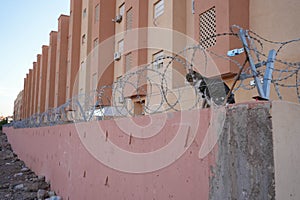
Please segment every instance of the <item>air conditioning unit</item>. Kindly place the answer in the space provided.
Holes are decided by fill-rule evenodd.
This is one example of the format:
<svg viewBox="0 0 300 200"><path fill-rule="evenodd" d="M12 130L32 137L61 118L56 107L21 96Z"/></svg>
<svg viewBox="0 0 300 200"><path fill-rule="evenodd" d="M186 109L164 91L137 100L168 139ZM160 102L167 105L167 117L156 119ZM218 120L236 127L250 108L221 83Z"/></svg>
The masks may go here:
<svg viewBox="0 0 300 200"><path fill-rule="evenodd" d="M122 20L122 15L118 15L116 16L114 21L118 23L120 23Z"/></svg>
<svg viewBox="0 0 300 200"><path fill-rule="evenodd" d="M114 59L115 61L119 61L121 58L121 53L119 52L115 52L114 55Z"/></svg>

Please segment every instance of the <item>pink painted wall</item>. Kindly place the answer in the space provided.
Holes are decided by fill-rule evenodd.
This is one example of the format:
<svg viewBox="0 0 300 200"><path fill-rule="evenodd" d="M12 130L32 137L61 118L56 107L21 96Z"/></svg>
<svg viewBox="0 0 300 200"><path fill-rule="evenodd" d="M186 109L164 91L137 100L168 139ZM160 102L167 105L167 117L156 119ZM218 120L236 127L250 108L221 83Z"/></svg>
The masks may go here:
<svg viewBox="0 0 300 200"><path fill-rule="evenodd" d="M6 132L14 150L27 165L39 175L45 175L51 182L52 189L65 199L75 200L94 199L199 199L208 199L209 189L210 168L215 162L215 149L203 159L199 159L198 154L205 135L208 129L211 114L209 109L203 110L187 111L132 118L128 118L76 124L61 125L50 127L20 129L4 128ZM112 164L114 157L117 153L113 148L105 150L106 143L110 142L127 151L138 153L155 152L155 150L162 150L174 142L177 137L181 142L169 152L176 154L179 149L184 149L183 155L178 159L174 159L173 163L163 168L145 173L136 173L124 172L110 168L97 159L103 154L108 155L112 160L105 161ZM155 165L170 158L162 155L156 158L155 162L150 159L141 164L146 166ZM136 167L129 157L119 157L118 161L125 166ZM106 138L104 143L99 142L101 137ZM94 155L91 150L101 150ZM133 134L140 134L139 139ZM154 132L158 133L150 137ZM150 138L141 138L146 136Z"/></svg>

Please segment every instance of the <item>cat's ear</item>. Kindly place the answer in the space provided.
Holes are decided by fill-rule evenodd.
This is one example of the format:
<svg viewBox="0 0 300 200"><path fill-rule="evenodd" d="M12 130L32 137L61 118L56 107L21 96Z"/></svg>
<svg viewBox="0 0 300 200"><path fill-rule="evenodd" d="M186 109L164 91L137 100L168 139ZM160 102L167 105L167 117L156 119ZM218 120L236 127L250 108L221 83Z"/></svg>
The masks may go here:
<svg viewBox="0 0 300 200"><path fill-rule="evenodd" d="M188 69L188 74L191 74L195 71L193 69Z"/></svg>
<svg viewBox="0 0 300 200"><path fill-rule="evenodd" d="M186 76L186 80L189 82L193 82L193 78L191 74L187 74Z"/></svg>
<svg viewBox="0 0 300 200"><path fill-rule="evenodd" d="M194 77L196 77L198 79L202 79L203 78L201 74L195 71L194 72Z"/></svg>

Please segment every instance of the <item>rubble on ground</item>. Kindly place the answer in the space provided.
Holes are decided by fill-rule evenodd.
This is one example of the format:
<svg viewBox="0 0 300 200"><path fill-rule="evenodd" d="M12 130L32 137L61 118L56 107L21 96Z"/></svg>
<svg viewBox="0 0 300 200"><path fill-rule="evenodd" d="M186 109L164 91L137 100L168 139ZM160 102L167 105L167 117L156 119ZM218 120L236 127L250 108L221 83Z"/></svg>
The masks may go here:
<svg viewBox="0 0 300 200"><path fill-rule="evenodd" d="M50 183L45 181L45 176L38 176L26 166L24 162L19 159L16 154L14 154L11 147L5 134L0 131L0 199L3 200L62 200L62 198L58 196L54 192L50 190Z"/></svg>

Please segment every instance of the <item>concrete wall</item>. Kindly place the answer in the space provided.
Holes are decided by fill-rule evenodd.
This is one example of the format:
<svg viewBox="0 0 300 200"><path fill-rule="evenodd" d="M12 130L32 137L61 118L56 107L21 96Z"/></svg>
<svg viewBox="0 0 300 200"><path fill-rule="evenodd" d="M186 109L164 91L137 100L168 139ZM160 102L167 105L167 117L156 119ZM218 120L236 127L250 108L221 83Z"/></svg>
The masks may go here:
<svg viewBox="0 0 300 200"><path fill-rule="evenodd" d="M299 170L300 162L300 155L299 157L300 148L299 144L300 138L299 129L300 131L300 122L299 118L300 108L299 104L289 103L284 102L280 101L275 101L272 105L273 138L274 150L275 176L276 199L284 199L295 200L300 199L300 174Z"/></svg>
<svg viewBox="0 0 300 200"><path fill-rule="evenodd" d="M272 124L270 112L270 104L266 103L267 104L248 104L235 106L227 110L227 116L218 144L218 156L216 160L216 165L213 169L213 176L211 177L210 192L210 199L214 200L225 199L275 199L274 178L274 165L273 152L272 129Z"/></svg>
<svg viewBox="0 0 300 200"><path fill-rule="evenodd" d="M14 150L25 163L38 174L43 174L51 183L53 189L66 199L151 199L279 199L299 199L300 174L297 167L300 163L299 154L298 117L300 110L300 105L283 102L261 102L255 103L251 102L218 109L207 109L160 114L141 117L54 126L50 127L19 129L8 128L4 129ZM140 154L139 161L135 160Z"/></svg>
<svg viewBox="0 0 300 200"><path fill-rule="evenodd" d="M208 122L210 114L208 110L203 110L199 113L197 110L183 113L172 113L165 115L154 115L151 119L148 117L115 121L104 121L81 124L77 127L73 124L49 127L26 129L5 129L14 150L26 163L29 167L39 174L45 175L47 179L51 181L52 188L65 199L75 200L102 199L197 199L200 197L204 199L208 199L210 168L214 161L212 154L202 160L198 159L199 146L202 142L206 131L208 127ZM133 152L141 153L155 150L165 146L177 135L179 139L178 147L170 152L177 152L176 149L186 149L186 152L172 164L162 169L146 173L128 173L119 171L106 166L97 160L97 155L91 153L94 147L99 148L103 147L98 141L102 141L99 137L107 135L106 144L111 141L122 149ZM153 134L153 131L158 128L157 123L166 120L164 125L157 135L146 139L132 137L124 133L121 129L120 124L135 123L145 136ZM82 141L97 141L88 148ZM130 158L123 157L119 160L130 164ZM112 159L117 152L108 151L108 154ZM198 133L194 141L191 139L195 133L194 130ZM148 126L150 121L155 121L155 124L150 124L150 129ZM198 119L197 123L189 118ZM135 163L132 162L132 166L129 167L135 168ZM181 121L184 125L180 129ZM160 161L165 158L162 157L158 159ZM139 128L139 126L144 126L144 128Z"/></svg>

